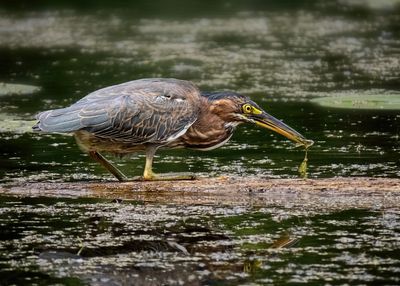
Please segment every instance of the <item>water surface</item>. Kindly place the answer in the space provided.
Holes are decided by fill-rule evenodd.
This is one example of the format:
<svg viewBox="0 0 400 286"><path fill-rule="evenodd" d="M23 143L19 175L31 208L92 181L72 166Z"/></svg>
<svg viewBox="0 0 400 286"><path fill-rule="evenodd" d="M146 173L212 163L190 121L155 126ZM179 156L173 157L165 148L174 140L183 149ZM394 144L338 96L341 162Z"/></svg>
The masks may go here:
<svg viewBox="0 0 400 286"><path fill-rule="evenodd" d="M372 283L399 284L400 262L398 258L400 219L399 210L343 210L321 213L305 210L276 207L177 205L156 205L139 201L114 201L98 199L11 198L2 196L0 220L1 230L0 250L0 275L6 284L13 282L19 285L28 283L78 285L83 284L100 285L232 285L297 283L316 284L326 283L339 284L347 283L356 284ZM291 240L291 247L280 247Z"/></svg>

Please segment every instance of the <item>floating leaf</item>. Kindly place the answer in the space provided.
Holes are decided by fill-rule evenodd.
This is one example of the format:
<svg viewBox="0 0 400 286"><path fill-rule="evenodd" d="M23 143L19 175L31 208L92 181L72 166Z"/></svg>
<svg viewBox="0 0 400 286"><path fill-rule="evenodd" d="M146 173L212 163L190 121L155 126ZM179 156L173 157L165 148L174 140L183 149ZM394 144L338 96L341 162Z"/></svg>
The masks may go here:
<svg viewBox="0 0 400 286"><path fill-rule="evenodd" d="M15 116L8 114L1 114L0 112L0 133L13 133L18 134L29 133L33 132L33 131L32 127L39 121L35 120L28 120L20 119ZM65 136L70 136L73 134L69 133L57 133L57 134Z"/></svg>
<svg viewBox="0 0 400 286"><path fill-rule="evenodd" d="M0 121L0 133L5 133L7 132L20 134L24 133L28 133L32 132L32 126L38 121L34 120L30 121L20 120L4 120Z"/></svg>
<svg viewBox="0 0 400 286"><path fill-rule="evenodd" d="M353 109L361 109L384 110L400 110L400 93L388 94L352 94L338 93L331 96L312 99L311 102L315 103L321 106L328 107L338 108Z"/></svg>
<svg viewBox="0 0 400 286"><path fill-rule="evenodd" d="M40 87L31 85L19 84L5 83L1 83L0 81L0 96L15 95L29 95L37 92L40 91Z"/></svg>

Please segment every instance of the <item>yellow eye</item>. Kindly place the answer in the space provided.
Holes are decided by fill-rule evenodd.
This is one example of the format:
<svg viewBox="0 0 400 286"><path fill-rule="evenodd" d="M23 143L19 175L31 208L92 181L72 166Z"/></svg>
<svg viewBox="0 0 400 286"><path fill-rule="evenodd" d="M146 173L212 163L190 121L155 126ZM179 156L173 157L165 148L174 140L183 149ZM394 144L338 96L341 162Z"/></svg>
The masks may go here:
<svg viewBox="0 0 400 286"><path fill-rule="evenodd" d="M244 113L252 113L253 107L251 105L247 104L243 105L242 109Z"/></svg>

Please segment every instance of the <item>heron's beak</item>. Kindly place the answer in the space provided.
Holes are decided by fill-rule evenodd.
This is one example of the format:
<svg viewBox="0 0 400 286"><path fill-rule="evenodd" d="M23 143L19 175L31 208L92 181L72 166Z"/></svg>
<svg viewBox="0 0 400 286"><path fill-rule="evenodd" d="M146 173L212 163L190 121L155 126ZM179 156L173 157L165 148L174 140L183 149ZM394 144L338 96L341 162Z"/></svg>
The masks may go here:
<svg viewBox="0 0 400 286"><path fill-rule="evenodd" d="M279 120L265 112L261 112L263 113L257 115L253 115L252 118L255 122L256 125L269 129L278 133L293 141L298 143L298 145L305 146L303 147L308 148L314 144L313 140L309 140L293 129Z"/></svg>

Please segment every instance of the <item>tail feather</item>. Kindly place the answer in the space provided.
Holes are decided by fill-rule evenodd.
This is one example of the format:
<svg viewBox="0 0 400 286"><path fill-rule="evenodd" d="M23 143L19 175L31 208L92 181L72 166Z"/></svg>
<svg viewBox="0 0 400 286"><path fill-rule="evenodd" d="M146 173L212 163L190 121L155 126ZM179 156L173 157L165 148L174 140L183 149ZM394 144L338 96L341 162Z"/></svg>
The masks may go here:
<svg viewBox="0 0 400 286"><path fill-rule="evenodd" d="M40 113L35 117L38 119L38 123L31 128L35 131L52 132L67 133L76 131L82 128L81 119L79 116L79 110L68 108L64 108L62 109L50 110Z"/></svg>

